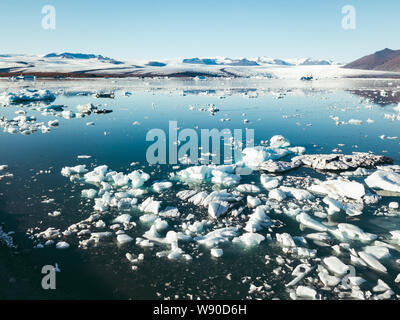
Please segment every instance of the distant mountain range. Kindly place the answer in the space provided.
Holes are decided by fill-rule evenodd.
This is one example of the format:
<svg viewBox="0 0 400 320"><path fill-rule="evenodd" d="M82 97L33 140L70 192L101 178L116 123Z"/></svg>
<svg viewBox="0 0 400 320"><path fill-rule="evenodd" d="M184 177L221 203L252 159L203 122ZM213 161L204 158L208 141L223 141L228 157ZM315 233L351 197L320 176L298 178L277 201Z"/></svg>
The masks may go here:
<svg viewBox="0 0 400 320"><path fill-rule="evenodd" d="M101 55L89 54L77 53L73 53L65 52L60 54L54 53L50 53L43 56L45 58L54 58L75 59L95 59L108 62L114 64L123 64L123 62L115 60L111 58L105 57Z"/></svg>
<svg viewBox="0 0 400 320"><path fill-rule="evenodd" d="M386 71L395 72L400 72L400 50L392 50L387 48L383 50L378 51L373 54L365 56L348 64L343 67L345 68L357 69L368 70Z"/></svg>
<svg viewBox="0 0 400 320"><path fill-rule="evenodd" d="M241 66L246 67L267 65L268 66L274 65L279 66L296 66L319 65L337 65L337 63L329 60L306 58L277 59L268 57L248 58L211 57L202 58L198 57L193 58L175 59L163 59L159 61L148 61L143 65L162 67L171 64L177 64L215 66ZM101 55L81 53L76 53L65 52L61 53L49 53L44 55L36 56L9 54L0 54L0 58L7 58L20 57L21 62L23 57L30 60L34 59L34 57L45 59L49 59L48 62L53 62L57 59L64 60L87 61L92 60L92 61L96 60L100 62L115 64L128 64L132 61L120 61Z"/></svg>
<svg viewBox="0 0 400 320"><path fill-rule="evenodd" d="M277 59L266 57L250 58L246 58L234 59L225 57L211 58L200 58L196 57L196 58L183 59L182 62L188 64L216 65L239 66L259 66L266 65L289 66L312 65L332 65L337 63L330 60L324 60L308 58L281 59Z"/></svg>
<svg viewBox="0 0 400 320"><path fill-rule="evenodd" d="M381 53L376 53L373 58L366 57L344 68L340 65L330 60L307 58L295 58L291 59L283 58L258 57L254 58L204 57L175 58L155 60L137 59L119 61L102 55L87 53L74 53L68 52L39 55L9 54L0 54L0 77L33 76L45 78L64 77L82 78L95 77L179 77L200 78L209 77L281 79L303 80L333 79L351 77L400 77L400 73L376 71L375 66L388 68L382 70L397 71L399 52L386 49ZM362 68L369 70L354 70Z"/></svg>

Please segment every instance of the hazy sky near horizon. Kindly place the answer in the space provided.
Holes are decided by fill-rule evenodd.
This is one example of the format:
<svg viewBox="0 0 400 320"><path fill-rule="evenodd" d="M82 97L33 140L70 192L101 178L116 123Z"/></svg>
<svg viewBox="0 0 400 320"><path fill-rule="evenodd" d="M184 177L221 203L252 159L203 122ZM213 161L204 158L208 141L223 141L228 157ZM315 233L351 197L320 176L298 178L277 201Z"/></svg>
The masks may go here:
<svg viewBox="0 0 400 320"><path fill-rule="evenodd" d="M228 0L203 0L199 1L181 0L115 0L111 1L91 0L0 0L1 53L42 54L52 52L71 52L94 53L121 59L153 59L162 58L208 56L251 57L266 56L276 58L311 57L332 59L339 62L347 62L384 48L400 49L400 42L397 34L400 29L400 0L394 0L282 0L278 1L262 0ZM56 30L46 30L42 29L42 9L44 5L53 5L56 10ZM353 5L356 10L356 30L343 30L341 22L343 17L342 10L343 5Z"/></svg>

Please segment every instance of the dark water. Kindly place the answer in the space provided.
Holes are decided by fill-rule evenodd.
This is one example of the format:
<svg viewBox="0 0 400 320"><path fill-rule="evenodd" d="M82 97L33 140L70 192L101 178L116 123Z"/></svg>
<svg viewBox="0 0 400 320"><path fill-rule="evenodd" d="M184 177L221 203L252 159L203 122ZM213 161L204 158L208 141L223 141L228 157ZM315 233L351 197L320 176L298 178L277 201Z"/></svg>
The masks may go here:
<svg viewBox="0 0 400 320"><path fill-rule="evenodd" d="M308 153L330 153L337 147L344 153L359 151L383 154L393 158L395 164L399 164L400 156L399 140L381 140L380 135L395 136L399 134L400 121L385 119L385 114L393 114L394 103L366 102L362 96L339 89L304 89L289 91L281 100L268 89L254 98L245 97L246 90L237 90L221 99L218 92L190 91L183 95L173 91L153 89L150 85L146 90L131 90L132 96L125 96L122 91L116 91L116 99L97 99L93 96L59 95L54 103L68 106L67 110L77 112L76 105L90 103L114 110L109 114L69 119L57 118L61 124L46 134L39 132L26 136L0 132L0 164L7 164L14 177L0 180L0 219L6 231L15 231L13 238L19 249L13 250L0 245L0 299L50 299L137 299L180 298L242 299L252 297L289 299L288 292L283 285L293 279L289 272L278 276L271 271L279 265L273 260L266 266L264 256L284 255L276 245L266 241L256 248L244 249L232 244L223 246L224 256L218 259L210 257L209 249L187 243L181 246L195 257L191 262L171 261L165 258L158 258L154 255L161 248L144 249L132 243L119 248L113 240L85 250L78 248L75 240L68 241L72 246L66 250L58 250L53 247L35 249L26 234L27 229L38 226L42 231L51 226L64 230L70 225L86 218L93 212L93 202L81 199L80 191L88 187L73 183L59 173L62 167L85 164L90 168L107 163L110 169L127 173L132 170L131 162L140 162L137 166L152 174L152 180L167 179L172 166L148 166L145 155L146 149L151 143L145 140L147 131L156 127L168 131L169 121L177 121L180 128L194 128L198 130L206 128L254 129L256 145L276 134L284 135L292 144L306 147ZM376 207L366 210L361 217L353 218L342 217L341 222L355 223L366 231L385 236L392 230L400 229L400 217L378 217L372 215L373 210L398 198L386 197ZM59 264L61 272L57 273L57 289L48 291L41 289L41 266ZM400 290L393 284L393 277L399 273L400 266L393 262L400 257L394 255L387 276L378 275L370 270L362 270L362 276L375 284L378 277L386 281L398 295ZM15 111L22 109L37 117L37 122L53 120L54 116L44 116L26 106L0 107L0 114L9 119L15 117ZM279 217L284 225L280 232L288 232L293 235L304 235L296 222L284 217ZM124 256L127 251L137 254L144 253L145 259L136 272ZM267 283L273 288L269 293L248 295L250 282L257 286ZM213 103L220 111L213 116L207 112L189 109L190 104L196 108ZM138 222L139 212L135 210L132 215L139 226L131 232L132 237L141 236L148 229ZM338 125L329 117L333 115L344 121L352 119L364 120L362 125ZM292 174L299 176L317 174L305 169L301 169ZM163 195L167 203L173 198L168 195L177 191L170 190ZM48 213L57 210L63 213L57 217L49 217ZM208 214L198 212L196 208L188 208L205 219ZM44 198L56 199L52 204L41 203ZM314 246L322 257L327 249ZM91 159L77 159L77 155L91 155ZM221 122L220 118L231 118L230 122ZM86 126L87 121L93 121L95 126ZM375 123L367 123L367 119L372 119ZM137 120L141 125L132 125ZM50 174L39 172L49 170Z"/></svg>

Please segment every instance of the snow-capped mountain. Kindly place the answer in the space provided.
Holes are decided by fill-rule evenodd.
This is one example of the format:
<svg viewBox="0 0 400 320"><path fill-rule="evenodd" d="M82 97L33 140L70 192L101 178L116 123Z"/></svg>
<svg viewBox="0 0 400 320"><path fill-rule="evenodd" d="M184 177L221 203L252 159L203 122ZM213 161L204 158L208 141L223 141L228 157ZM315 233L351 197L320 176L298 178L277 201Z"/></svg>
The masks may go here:
<svg viewBox="0 0 400 320"><path fill-rule="evenodd" d="M43 56L43 58L53 58L74 59L81 59L85 60L92 59L96 59L101 61L105 61L114 64L123 64L123 62L115 60L111 58L102 56L102 55L89 54L75 53L64 52L59 54L55 53L50 53Z"/></svg>
<svg viewBox="0 0 400 320"><path fill-rule="evenodd" d="M265 57L249 58L209 57L199 57L151 60L132 60L122 61L96 54L74 53L66 52L62 53L52 53L41 55L0 55L0 77L7 77L21 75L33 75L41 77L53 77L57 76L72 77L152 77L156 76L183 77L258 77L263 78L300 79L306 77L311 79L326 78L335 78L343 76L353 76L359 72L341 68L341 66L330 60L323 60L308 58L281 59Z"/></svg>
<svg viewBox="0 0 400 320"><path fill-rule="evenodd" d="M248 58L244 58L234 59L226 57L213 57L203 58L195 57L197 58L183 59L183 63L193 64L216 65L246 66L272 65L288 66L311 65L332 65L337 63L330 60L326 60L307 58L280 59L271 58L267 57L260 57L252 59Z"/></svg>

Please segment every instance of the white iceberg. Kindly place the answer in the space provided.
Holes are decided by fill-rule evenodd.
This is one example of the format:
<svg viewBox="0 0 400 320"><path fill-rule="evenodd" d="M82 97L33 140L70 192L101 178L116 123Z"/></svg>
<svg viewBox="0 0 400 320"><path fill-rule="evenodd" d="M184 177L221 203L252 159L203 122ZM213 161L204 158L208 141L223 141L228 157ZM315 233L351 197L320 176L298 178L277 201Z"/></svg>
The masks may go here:
<svg viewBox="0 0 400 320"><path fill-rule="evenodd" d="M263 229L272 225L272 221L270 219L266 214L265 208L262 206L258 206L249 217L249 219L244 229L245 230L250 233L259 231Z"/></svg>
<svg viewBox="0 0 400 320"><path fill-rule="evenodd" d="M160 193L166 190L171 188L173 186L172 182L168 181L164 181L160 182L155 182L152 186L154 190L155 191L159 193Z"/></svg>
<svg viewBox="0 0 400 320"><path fill-rule="evenodd" d="M337 229L333 230L330 230L331 233L338 238L345 241L352 240L356 240L364 242L369 242L377 239L377 235L365 232L360 228L354 225L345 223L341 223L337 225Z"/></svg>
<svg viewBox="0 0 400 320"><path fill-rule="evenodd" d="M117 237L117 242L122 245L130 242L133 241L133 238L128 235L124 234L119 234Z"/></svg>
<svg viewBox="0 0 400 320"><path fill-rule="evenodd" d="M365 182L370 188L379 189L392 192L400 193L400 174L394 172L388 171L379 170L374 173L365 179Z"/></svg>
<svg viewBox="0 0 400 320"><path fill-rule="evenodd" d="M280 189L279 190L285 193L286 195L287 196L295 198L295 199L300 201L305 200L312 200L314 197L311 193L306 190L297 188L282 186L278 188Z"/></svg>
<svg viewBox="0 0 400 320"><path fill-rule="evenodd" d="M315 289L309 287L303 286L298 286L296 289L296 296L302 298L312 299L316 299L317 293Z"/></svg>
<svg viewBox="0 0 400 320"><path fill-rule="evenodd" d="M261 191L259 187L251 184L240 184L242 185L238 185L236 188L237 191L245 193L259 193Z"/></svg>
<svg viewBox="0 0 400 320"><path fill-rule="evenodd" d="M123 214L121 215L120 215L111 222L116 223L122 223L120 224L129 223L131 221L132 217L131 215L127 214Z"/></svg>
<svg viewBox="0 0 400 320"><path fill-rule="evenodd" d="M92 199L96 197L97 195L97 190L93 189L85 189L81 191L81 195L82 197Z"/></svg>
<svg viewBox="0 0 400 320"><path fill-rule="evenodd" d="M214 257L218 258L222 256L223 254L223 250L218 248L212 248L211 251L211 255Z"/></svg>
<svg viewBox="0 0 400 320"><path fill-rule="evenodd" d="M160 201L155 201L153 197L149 197L139 205L139 210L146 213L152 213L156 215L158 214L160 209L161 203Z"/></svg>
<svg viewBox="0 0 400 320"><path fill-rule="evenodd" d="M26 102L41 101L54 101L56 98L56 96L48 90L40 90L27 89L23 90L18 91L20 92L15 93L9 92L5 92L0 95L0 102L2 102L8 104L13 104Z"/></svg>
<svg viewBox="0 0 400 320"><path fill-rule="evenodd" d="M387 270L385 266L384 266L373 256L372 255L365 252L360 251L358 254L363 261L365 261L368 266L375 270L383 273L387 273Z"/></svg>
<svg viewBox="0 0 400 320"><path fill-rule="evenodd" d="M59 249L66 249L70 247L70 246L67 242L63 241L60 242L59 242L56 244L56 248Z"/></svg>
<svg viewBox="0 0 400 320"><path fill-rule="evenodd" d="M365 194L365 190L363 185L357 182L353 181L348 181L342 180L336 179L338 180L330 180L322 182L317 185L313 185L308 188L309 191L321 194L327 195L333 198L343 198L345 197L357 200L362 198Z"/></svg>
<svg viewBox="0 0 400 320"><path fill-rule="evenodd" d="M68 177L72 175L78 174L82 174L87 172L86 165L77 165L79 166L71 167L66 167L62 168L61 173L64 176Z"/></svg>
<svg viewBox="0 0 400 320"><path fill-rule="evenodd" d="M285 199L287 198L286 193L279 189L271 189L273 190L269 191L268 196L269 199L272 199L277 201L280 202Z"/></svg>
<svg viewBox="0 0 400 320"><path fill-rule="evenodd" d="M233 239L232 242L235 243L241 243L248 247L252 247L257 246L263 241L266 239L265 238L263 235L256 233L250 232L252 233L245 233L242 235Z"/></svg>
<svg viewBox="0 0 400 320"><path fill-rule="evenodd" d="M282 179L282 177L273 177L269 176L266 174L261 174L260 179L260 181L263 187L268 190L274 189L278 187Z"/></svg>
<svg viewBox="0 0 400 320"><path fill-rule="evenodd" d="M250 208L254 208L260 205L261 204L261 200L257 197L254 197L249 195L248 197L247 195L247 206Z"/></svg>
<svg viewBox="0 0 400 320"><path fill-rule="evenodd" d="M224 203L213 201L211 203L210 201L208 208L208 212L211 217L215 219L217 219L222 215L226 213L228 209L228 203Z"/></svg>
<svg viewBox="0 0 400 320"><path fill-rule="evenodd" d="M223 243L229 242L231 238L236 237L238 232L238 228L234 227L227 227L218 229L215 230L210 232L204 236L199 236L194 238L194 240L201 244L203 244L207 246L208 247L215 247Z"/></svg>
<svg viewBox="0 0 400 320"><path fill-rule="evenodd" d="M327 226L313 218L306 213L304 212L302 212L296 216L296 220L303 225L309 228L317 231L324 232L329 230L328 226Z"/></svg>
<svg viewBox="0 0 400 320"><path fill-rule="evenodd" d="M329 271L330 271L336 275L341 276L343 276L349 272L349 267L336 257L335 256L331 256L323 259L323 262Z"/></svg>

